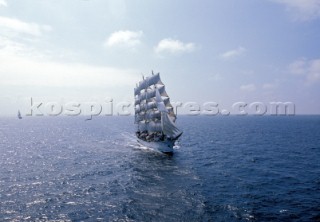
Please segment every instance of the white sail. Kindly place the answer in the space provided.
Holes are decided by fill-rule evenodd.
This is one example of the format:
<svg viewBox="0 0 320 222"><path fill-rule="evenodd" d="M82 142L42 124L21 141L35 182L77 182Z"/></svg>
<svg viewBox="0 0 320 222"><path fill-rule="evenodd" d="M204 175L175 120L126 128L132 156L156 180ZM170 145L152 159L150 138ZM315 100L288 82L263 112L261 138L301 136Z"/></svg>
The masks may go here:
<svg viewBox="0 0 320 222"><path fill-rule="evenodd" d="M139 95L141 91L142 90L143 90L153 85L158 84L162 84L162 82L161 82L159 73L155 75L153 75L144 79L143 81L139 82L139 85L134 89L134 93L135 95Z"/></svg>
<svg viewBox="0 0 320 222"><path fill-rule="evenodd" d="M147 124L147 128L149 132L160 132L162 131L162 127L160 122L156 122L152 121Z"/></svg>
<svg viewBox="0 0 320 222"><path fill-rule="evenodd" d="M139 123L139 122L144 120L144 115L138 114L136 114L135 117L135 123Z"/></svg>
<svg viewBox="0 0 320 222"><path fill-rule="evenodd" d="M139 105L135 107L135 112L138 113L142 111L145 111L153 109L157 107L156 102L152 101L153 102L149 102L146 104L147 103L142 103Z"/></svg>
<svg viewBox="0 0 320 222"><path fill-rule="evenodd" d="M168 113L168 114L171 118L174 123L176 119L176 117L173 111L173 107L170 103L169 101L169 97L166 98L167 102L165 104L164 101L161 96L159 92L157 90L156 95L156 100L158 109L160 112L164 112Z"/></svg>
<svg viewBox="0 0 320 222"><path fill-rule="evenodd" d="M151 111L147 112L145 118L151 120L158 118L159 120L161 117L161 113L157 110L155 111Z"/></svg>
<svg viewBox="0 0 320 222"><path fill-rule="evenodd" d="M142 123L141 121L139 125L139 129L142 133L142 131L155 132L162 132L162 126L160 121L156 122L152 121L148 122L142 121Z"/></svg>
<svg viewBox="0 0 320 222"><path fill-rule="evenodd" d="M162 99L160 93L158 89L156 89L156 103L157 107L160 112L166 112L166 113L168 112Z"/></svg>
<svg viewBox="0 0 320 222"><path fill-rule="evenodd" d="M154 97L155 97L156 91L155 89L147 89L147 90L139 95L136 96L135 101L135 105L139 104L140 102L144 100L148 100ZM159 90L160 94L165 96L168 94L165 91L165 87L163 86L159 86L157 89Z"/></svg>
<svg viewBox="0 0 320 222"><path fill-rule="evenodd" d="M161 118L161 114L160 112L156 110L157 111L148 111L150 112L139 114L138 112L135 116L135 123L139 123L141 121L148 120L146 121L151 121L160 120Z"/></svg>
<svg viewBox="0 0 320 222"><path fill-rule="evenodd" d="M172 139L175 139L179 137L182 133L175 125L173 121L171 119L168 114L163 112L162 114L161 112L161 120L162 130L165 135Z"/></svg>
<svg viewBox="0 0 320 222"><path fill-rule="evenodd" d="M142 111L146 111L148 110L157 108L157 104L156 101L150 101L152 102L145 103L141 103L136 105L135 109L135 113L138 113ZM163 99L163 101L169 112L172 111L173 111L173 107L171 106L169 97L167 97Z"/></svg>
<svg viewBox="0 0 320 222"><path fill-rule="evenodd" d="M147 131L147 123L144 121L139 122L139 126L138 124L139 130L140 132Z"/></svg>

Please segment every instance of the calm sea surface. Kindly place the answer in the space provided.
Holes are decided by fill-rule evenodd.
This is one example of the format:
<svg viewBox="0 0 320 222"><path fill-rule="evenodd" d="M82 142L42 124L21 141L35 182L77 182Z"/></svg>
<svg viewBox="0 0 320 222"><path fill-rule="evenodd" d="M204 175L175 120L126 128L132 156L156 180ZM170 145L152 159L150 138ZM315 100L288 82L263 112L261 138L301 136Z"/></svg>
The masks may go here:
<svg viewBox="0 0 320 222"><path fill-rule="evenodd" d="M13 118L0 118L0 221L320 221L320 116L267 117L203 117L181 117L177 120L184 132L179 145L172 157L147 149L139 147L134 138L133 117L97 117L85 122L83 117L31 117L20 120Z"/></svg>

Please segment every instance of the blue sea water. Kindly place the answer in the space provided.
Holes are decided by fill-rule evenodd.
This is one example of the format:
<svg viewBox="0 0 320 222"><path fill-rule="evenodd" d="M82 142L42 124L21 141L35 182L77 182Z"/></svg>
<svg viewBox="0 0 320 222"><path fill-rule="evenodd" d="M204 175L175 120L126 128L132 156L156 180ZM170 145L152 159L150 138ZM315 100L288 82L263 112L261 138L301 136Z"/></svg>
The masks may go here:
<svg viewBox="0 0 320 222"><path fill-rule="evenodd" d="M134 127L132 117L97 117L85 122L83 117L31 117L20 120L12 118L0 118L0 221L320 221L320 116L305 116L277 117L232 116L226 117L180 116L177 124L185 131L172 157L147 149L139 147L134 138Z"/></svg>

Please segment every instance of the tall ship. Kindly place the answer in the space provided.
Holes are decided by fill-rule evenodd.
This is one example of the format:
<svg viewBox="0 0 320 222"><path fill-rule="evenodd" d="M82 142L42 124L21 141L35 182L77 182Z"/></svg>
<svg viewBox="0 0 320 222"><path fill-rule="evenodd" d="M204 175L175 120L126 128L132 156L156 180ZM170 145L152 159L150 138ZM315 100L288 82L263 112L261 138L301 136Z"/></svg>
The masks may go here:
<svg viewBox="0 0 320 222"><path fill-rule="evenodd" d="M136 86L134 90L135 102L135 124L137 125L136 134L139 143L149 148L158 150L164 153L172 154L175 143L182 134L181 130L177 128L175 122L177 118L174 112L173 106L171 105L169 96L166 92L164 85L160 78L160 73L154 74L153 71L151 76L142 79Z"/></svg>

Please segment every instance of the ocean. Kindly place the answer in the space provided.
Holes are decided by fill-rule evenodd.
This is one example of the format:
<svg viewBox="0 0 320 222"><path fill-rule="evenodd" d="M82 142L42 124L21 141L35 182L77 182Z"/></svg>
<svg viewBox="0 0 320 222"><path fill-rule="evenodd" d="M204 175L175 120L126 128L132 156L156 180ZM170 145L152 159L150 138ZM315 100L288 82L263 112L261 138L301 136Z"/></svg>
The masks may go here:
<svg viewBox="0 0 320 222"><path fill-rule="evenodd" d="M0 118L0 221L320 221L320 116L179 116L177 123L184 132L172 156L167 155L139 146L134 137L135 128L132 117L95 117L90 121L85 121L85 117L25 117L21 120L14 118Z"/></svg>

